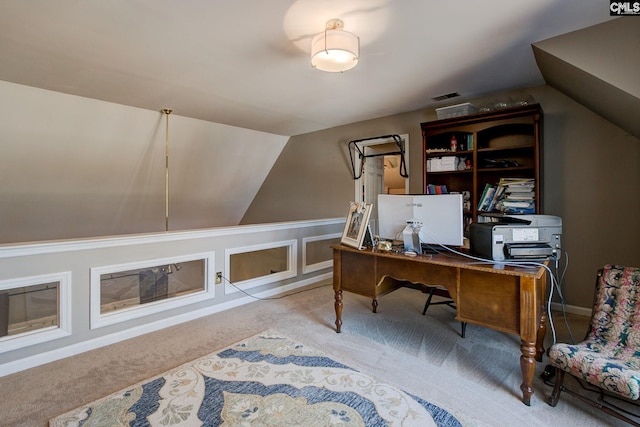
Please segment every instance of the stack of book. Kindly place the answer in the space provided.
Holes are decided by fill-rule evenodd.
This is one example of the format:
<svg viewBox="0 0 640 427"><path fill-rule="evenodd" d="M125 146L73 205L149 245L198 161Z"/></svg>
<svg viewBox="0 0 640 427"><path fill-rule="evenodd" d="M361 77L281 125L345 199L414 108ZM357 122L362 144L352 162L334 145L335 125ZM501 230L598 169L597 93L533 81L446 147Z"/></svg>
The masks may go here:
<svg viewBox="0 0 640 427"><path fill-rule="evenodd" d="M427 184L426 194L430 195L433 194L448 194L448 191L446 185L441 185Z"/></svg>
<svg viewBox="0 0 640 427"><path fill-rule="evenodd" d="M486 184L483 192L479 200L477 208L478 212L494 212L498 211L511 214L531 214L535 213L535 183L534 179L524 178L501 178L497 185Z"/></svg>
<svg viewBox="0 0 640 427"><path fill-rule="evenodd" d="M534 179L516 178L502 178L499 185L505 186L504 194L500 203L500 210L505 213L516 214L531 214L535 213L535 184Z"/></svg>

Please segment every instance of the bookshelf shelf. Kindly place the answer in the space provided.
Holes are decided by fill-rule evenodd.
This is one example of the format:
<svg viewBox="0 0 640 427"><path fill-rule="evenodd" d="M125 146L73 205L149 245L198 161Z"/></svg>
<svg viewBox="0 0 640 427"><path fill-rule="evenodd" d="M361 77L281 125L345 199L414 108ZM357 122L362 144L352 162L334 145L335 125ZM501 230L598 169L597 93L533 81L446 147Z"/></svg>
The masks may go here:
<svg viewBox="0 0 640 427"><path fill-rule="evenodd" d="M458 151L454 152L450 151L434 152L430 152L426 153L426 157L429 158L434 158L448 156L459 156L463 157L466 156L473 155L473 150L466 150L462 151Z"/></svg>
<svg viewBox="0 0 640 427"><path fill-rule="evenodd" d="M509 151L522 150L531 149L531 150L535 149L535 144L530 144L528 145L517 146L511 147L498 147L484 148L480 148L476 151L479 153L492 152Z"/></svg>
<svg viewBox="0 0 640 427"><path fill-rule="evenodd" d="M479 173L494 173L502 175L506 172L513 171L522 171L531 170L534 168L530 166L528 167L522 166L518 166L520 167L512 167L490 168L478 168L477 171Z"/></svg>
<svg viewBox="0 0 640 427"><path fill-rule="evenodd" d="M473 169L464 169L466 170L446 171L441 171L429 172L429 174L437 175L456 174L461 174L472 173L473 171Z"/></svg>
<svg viewBox="0 0 640 427"><path fill-rule="evenodd" d="M525 106L466 116L421 123L423 142L423 193L427 193L427 186L446 185L448 192L469 192L469 206L465 206L465 222L478 221L478 217L497 215L497 212L484 212L477 209L486 185L497 186L501 179L528 179L534 184L533 193L533 202L535 213L540 213L542 195L541 190L541 130L543 114L539 104ZM432 171L434 159L454 156L470 163L470 168L462 170ZM454 145L454 140L456 151L450 150Z"/></svg>

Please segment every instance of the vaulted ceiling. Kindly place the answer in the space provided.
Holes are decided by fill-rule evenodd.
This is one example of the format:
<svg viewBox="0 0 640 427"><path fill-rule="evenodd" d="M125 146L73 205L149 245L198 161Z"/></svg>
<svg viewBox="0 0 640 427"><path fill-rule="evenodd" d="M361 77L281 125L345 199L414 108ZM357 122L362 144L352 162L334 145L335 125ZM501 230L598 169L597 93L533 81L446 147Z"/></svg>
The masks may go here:
<svg viewBox="0 0 640 427"><path fill-rule="evenodd" d="M176 114L281 135L295 135L355 122L428 107L456 103L456 99L434 100L441 95L457 92L462 100L503 90L543 84L544 79L536 61L549 65L549 58L535 57L532 44L611 20L604 0L540 0L525 2L509 0L457 1L425 0L233 0L118 0L108 1L86 0L4 0L0 4L0 80L147 109L172 108ZM342 18L346 29L360 36L362 56L357 67L344 73L327 73L311 68L309 58L310 38L324 29L327 19Z"/></svg>
<svg viewBox="0 0 640 427"><path fill-rule="evenodd" d="M552 86L640 139L640 60L640 20L636 17L627 17L610 21L549 39L533 44L534 56L547 84Z"/></svg>

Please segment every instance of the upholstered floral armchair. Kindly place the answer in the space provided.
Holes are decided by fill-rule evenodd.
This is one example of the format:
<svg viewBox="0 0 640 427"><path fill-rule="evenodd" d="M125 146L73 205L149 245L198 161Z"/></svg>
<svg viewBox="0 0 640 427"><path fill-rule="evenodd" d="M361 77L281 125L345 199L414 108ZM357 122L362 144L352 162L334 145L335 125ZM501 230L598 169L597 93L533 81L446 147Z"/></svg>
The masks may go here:
<svg viewBox="0 0 640 427"><path fill-rule="evenodd" d="M640 396L640 268L625 267L613 265L607 265L598 272L596 284L593 309L589 330L583 342L574 345L561 343L553 345L549 350L550 363L556 368L557 375L555 387L548 402L552 407L557 404L561 391L567 390L562 384L566 372L608 393L631 400L637 400ZM600 403L578 396L584 400L603 410ZM611 414L627 420L623 415Z"/></svg>

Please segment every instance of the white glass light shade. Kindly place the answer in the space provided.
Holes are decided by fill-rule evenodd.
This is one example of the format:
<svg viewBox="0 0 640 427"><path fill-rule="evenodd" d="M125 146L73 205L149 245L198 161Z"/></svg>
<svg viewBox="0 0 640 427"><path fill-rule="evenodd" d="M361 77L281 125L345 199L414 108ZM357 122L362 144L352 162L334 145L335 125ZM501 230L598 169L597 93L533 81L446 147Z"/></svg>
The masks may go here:
<svg viewBox="0 0 640 427"><path fill-rule="evenodd" d="M313 38L311 44L311 66L320 70L330 72L340 72L348 70L354 67L358 63L359 55L359 38L352 33L339 29L328 29Z"/></svg>

